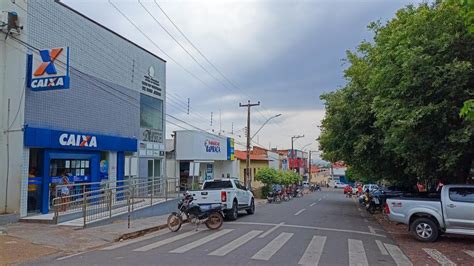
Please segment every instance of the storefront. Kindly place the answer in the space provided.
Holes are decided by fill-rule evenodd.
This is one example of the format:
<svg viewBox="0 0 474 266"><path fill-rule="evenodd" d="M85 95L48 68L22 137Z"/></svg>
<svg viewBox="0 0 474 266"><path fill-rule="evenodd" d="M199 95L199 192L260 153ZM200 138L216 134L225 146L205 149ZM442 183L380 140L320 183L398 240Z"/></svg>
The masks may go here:
<svg viewBox="0 0 474 266"><path fill-rule="evenodd" d="M177 131L175 135L176 141L176 161L177 173L179 173L181 189L192 189L194 184L195 188L205 180L235 177L238 177L238 170L234 160L234 139L198 131L185 130L187 131Z"/></svg>
<svg viewBox="0 0 474 266"><path fill-rule="evenodd" d="M54 188L58 184L63 184L66 177L69 184L86 183L96 183L90 189L94 189L99 187L98 182L109 179L108 169L116 169L116 181L123 180L124 174L123 168L124 164L125 152L135 152L137 149L137 139L88 133L71 132L47 129L26 127L24 137L24 146L30 149L29 168L29 187L28 204L29 211L39 210L43 213L48 213ZM110 158L112 152L117 158Z"/></svg>
<svg viewBox="0 0 474 266"><path fill-rule="evenodd" d="M113 186L116 180L131 178L163 177L164 167L164 134L166 127L164 116L166 112L166 61L156 55L82 14L60 1L44 0L39 1L0 1L0 10L12 12L22 28L17 30L14 37L0 40L0 64L8 67L0 69L0 76L5 77L0 83L0 113L5 115L0 121L0 127L8 130L0 139L0 146L9 148L0 149L0 206L4 206L3 212L16 213L20 218L39 212L48 213L52 189L65 175L70 183L110 182Z"/></svg>

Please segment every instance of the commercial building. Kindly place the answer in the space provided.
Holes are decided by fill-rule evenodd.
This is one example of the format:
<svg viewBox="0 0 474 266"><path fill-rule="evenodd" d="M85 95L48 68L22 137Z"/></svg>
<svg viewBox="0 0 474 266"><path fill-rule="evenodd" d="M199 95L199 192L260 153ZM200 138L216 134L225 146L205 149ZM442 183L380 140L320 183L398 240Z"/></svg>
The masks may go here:
<svg viewBox="0 0 474 266"><path fill-rule="evenodd" d="M300 150L294 149L292 155L292 151L293 150L290 149L286 150L279 150L277 151L281 154L286 154L287 156L287 165L289 170L297 171L302 176L306 174L308 170L308 153Z"/></svg>
<svg viewBox="0 0 474 266"><path fill-rule="evenodd" d="M165 61L159 57L58 1L50 0L31 0L27 1L0 1L0 10L5 16L1 19L0 48L0 111L1 115L0 154L0 212L15 213L22 217L40 211L46 214L50 209L52 188L66 176L71 183L110 181L114 182L123 180L130 176L146 178L162 178L164 173L165 91Z"/></svg>
<svg viewBox="0 0 474 266"><path fill-rule="evenodd" d="M167 140L167 176L179 176L181 189L183 190L192 189L194 184L195 188L205 180L217 179L231 177L238 177L238 168L234 160L234 139L201 131L190 130L174 131L174 140Z"/></svg>
<svg viewBox="0 0 474 266"><path fill-rule="evenodd" d="M252 179L251 186L254 191L264 185L260 182L255 180L255 176L258 171L263 168L268 168L270 161L266 154L262 153L257 147L257 150L251 150L250 154L249 177ZM246 161L247 155L246 151L242 151L236 150L235 152L236 164L239 170L240 181L244 184L244 178L247 171L246 165Z"/></svg>

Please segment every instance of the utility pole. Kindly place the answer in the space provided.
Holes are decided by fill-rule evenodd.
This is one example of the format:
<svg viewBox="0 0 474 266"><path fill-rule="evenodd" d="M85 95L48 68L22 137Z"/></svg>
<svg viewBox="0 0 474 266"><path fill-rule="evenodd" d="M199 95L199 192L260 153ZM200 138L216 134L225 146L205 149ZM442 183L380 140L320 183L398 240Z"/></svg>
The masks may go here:
<svg viewBox="0 0 474 266"><path fill-rule="evenodd" d="M292 136L291 139L291 160L294 164L294 139L302 138L305 136L303 135L299 135L297 136ZM291 166L290 169L291 171Z"/></svg>
<svg viewBox="0 0 474 266"><path fill-rule="evenodd" d="M311 161L311 153L314 152L318 152L316 151L311 151L310 149L309 154L309 178L308 182L310 182L312 178L312 174L311 169L312 168Z"/></svg>
<svg viewBox="0 0 474 266"><path fill-rule="evenodd" d="M250 117L251 107L260 105L260 101L258 101L258 103L251 104L249 99L247 104L245 104L239 103L239 107L247 107L248 111L247 122L247 141L246 168L246 172L244 176L244 181L245 185L249 188L251 188L251 184L250 165Z"/></svg>

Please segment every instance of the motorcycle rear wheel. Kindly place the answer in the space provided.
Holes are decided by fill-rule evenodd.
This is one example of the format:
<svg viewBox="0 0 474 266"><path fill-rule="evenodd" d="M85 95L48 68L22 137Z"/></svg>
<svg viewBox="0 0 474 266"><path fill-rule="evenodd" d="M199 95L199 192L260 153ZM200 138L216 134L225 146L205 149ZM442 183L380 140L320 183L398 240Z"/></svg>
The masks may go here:
<svg viewBox="0 0 474 266"><path fill-rule="evenodd" d="M212 230L214 230L218 229L222 226L224 218L223 217L220 213L216 212L210 214L206 222L205 223L206 227Z"/></svg>
<svg viewBox="0 0 474 266"><path fill-rule="evenodd" d="M181 227L183 222L180 216L175 211L168 216L167 223L167 225L170 231L175 232L177 232Z"/></svg>

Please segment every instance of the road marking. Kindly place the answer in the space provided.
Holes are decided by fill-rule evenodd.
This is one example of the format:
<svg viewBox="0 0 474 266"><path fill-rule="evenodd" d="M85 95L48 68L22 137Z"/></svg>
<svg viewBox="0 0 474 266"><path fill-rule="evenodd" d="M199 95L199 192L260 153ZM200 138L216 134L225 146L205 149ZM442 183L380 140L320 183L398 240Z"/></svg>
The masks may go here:
<svg viewBox="0 0 474 266"><path fill-rule="evenodd" d="M285 224L284 222L281 223L276 225L272 228L268 230L257 238L263 238L270 234L271 233L275 230L279 228L281 226Z"/></svg>
<svg viewBox="0 0 474 266"><path fill-rule="evenodd" d="M280 226L284 227L297 228L301 228L313 230L331 231L338 232L343 232L352 233L382 237L387 237L384 235L380 234L361 231L350 230L346 229L338 229L334 228L316 227L309 226L295 225L289 225L285 224ZM269 223L248 222L230 222L227 224L233 224L250 225L254 225L273 226L277 225L279 224Z"/></svg>
<svg viewBox="0 0 474 266"><path fill-rule="evenodd" d="M252 255L252 259L261 260L268 260L290 239L293 235L293 233L289 233L283 232L275 238L253 256Z"/></svg>
<svg viewBox="0 0 474 266"><path fill-rule="evenodd" d="M197 231L193 230L194 231L191 231L168 238L145 246L136 249L133 251L141 251L143 252L151 250L159 247L176 241L193 235L201 231Z"/></svg>
<svg viewBox="0 0 474 266"><path fill-rule="evenodd" d="M323 199L319 198L318 201L319 202Z"/></svg>
<svg viewBox="0 0 474 266"><path fill-rule="evenodd" d="M221 256L224 256L251 240L262 232L262 231L257 230L253 230L249 232L232 241L212 252L207 255Z"/></svg>
<svg viewBox="0 0 474 266"><path fill-rule="evenodd" d="M86 253L89 251L83 251L85 252L81 252L77 253L62 257L55 259L58 261L59 261L73 257L81 255Z"/></svg>
<svg viewBox="0 0 474 266"><path fill-rule="evenodd" d="M360 210L362 209L358 208L359 211L362 211Z"/></svg>
<svg viewBox="0 0 474 266"><path fill-rule="evenodd" d="M423 248L423 249L429 256L435 260L441 265L445 266L449 265L451 266L455 266L456 264L450 260L440 252L439 251L435 249Z"/></svg>
<svg viewBox="0 0 474 266"><path fill-rule="evenodd" d="M362 240L348 239L349 259L349 265L354 266L369 266L368 262Z"/></svg>
<svg viewBox="0 0 474 266"><path fill-rule="evenodd" d="M369 231L374 234L376 233L375 229L371 226L368 226Z"/></svg>
<svg viewBox="0 0 474 266"><path fill-rule="evenodd" d="M468 250L464 250L465 253L474 258L474 251Z"/></svg>
<svg viewBox="0 0 474 266"><path fill-rule="evenodd" d="M376 243L382 255L388 255L388 253L386 249L380 240L375 240Z"/></svg>
<svg viewBox="0 0 474 266"><path fill-rule="evenodd" d="M411 266L413 265L409 259L401 250L398 246L390 244L386 244L387 243L384 244L390 255L398 266Z"/></svg>
<svg viewBox="0 0 474 266"><path fill-rule="evenodd" d="M315 202L309 205L311 207L315 205L317 203Z"/></svg>
<svg viewBox="0 0 474 266"><path fill-rule="evenodd" d="M167 230L163 230L159 232L151 234L146 236L140 237L133 239L120 242L113 245L102 248L101 250L112 250L129 245L135 243L139 242L153 238L163 235L170 232Z"/></svg>
<svg viewBox="0 0 474 266"><path fill-rule="evenodd" d="M224 229L217 232L202 238L196 241L187 244L171 251L169 252L172 253L183 253L200 246L206 243L216 239L226 234L230 233L234 229Z"/></svg>
<svg viewBox="0 0 474 266"><path fill-rule="evenodd" d="M302 209L300 210L296 213L293 215L297 216L306 210L307 209Z"/></svg>
<svg viewBox="0 0 474 266"><path fill-rule="evenodd" d="M368 223L368 221L365 217L364 219L365 220L363 221Z"/></svg>
<svg viewBox="0 0 474 266"><path fill-rule="evenodd" d="M322 254L323 250L327 237L325 236L313 236L313 237L307 248L298 263L298 264L303 265L318 265L320 259Z"/></svg>

